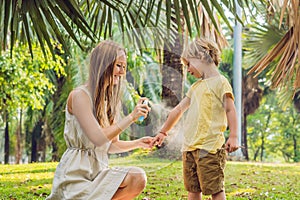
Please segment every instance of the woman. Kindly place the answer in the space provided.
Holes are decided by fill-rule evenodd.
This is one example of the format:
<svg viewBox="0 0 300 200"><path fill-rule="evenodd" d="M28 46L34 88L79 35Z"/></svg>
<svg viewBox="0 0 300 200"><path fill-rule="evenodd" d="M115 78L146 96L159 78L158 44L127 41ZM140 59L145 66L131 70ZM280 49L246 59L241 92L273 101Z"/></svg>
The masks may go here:
<svg viewBox="0 0 300 200"><path fill-rule="evenodd" d="M141 102L146 99L142 97L132 112L127 116L118 121L120 110L120 91L122 79L126 72L126 67L127 63L125 50L120 46L112 41L107 40L100 43L92 52L90 59L90 65L89 78L87 84L74 89L69 95L66 107L66 116L64 136L68 147L63 156L56 170L53 181L52 194L46 199L85 199L97 199L101 200L116 199L132 199L139 195L146 185L146 177L145 172L141 169L136 167L120 168L122 167L108 168L108 153L117 153L129 151L138 148L150 148L152 137L145 137L131 141L123 141L119 140L119 134L128 127L141 116L147 117L150 108Z"/></svg>

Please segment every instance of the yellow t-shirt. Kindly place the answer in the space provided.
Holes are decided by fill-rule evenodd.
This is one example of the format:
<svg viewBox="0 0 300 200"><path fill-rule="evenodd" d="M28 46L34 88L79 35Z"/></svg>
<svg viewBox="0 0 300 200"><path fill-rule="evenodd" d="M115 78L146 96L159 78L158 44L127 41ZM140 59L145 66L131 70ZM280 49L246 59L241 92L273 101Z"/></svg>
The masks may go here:
<svg viewBox="0 0 300 200"><path fill-rule="evenodd" d="M187 114L185 123L184 134L183 151L192 151L196 149L204 149L212 153L216 153L217 149L221 148L225 141L224 132L227 127L227 120L226 113L223 106L223 98L225 94L229 93L234 101L234 97L232 92L232 88L228 81L224 76L221 75L202 80L199 80L193 84L189 90L186 95L191 100L189 109Z"/></svg>

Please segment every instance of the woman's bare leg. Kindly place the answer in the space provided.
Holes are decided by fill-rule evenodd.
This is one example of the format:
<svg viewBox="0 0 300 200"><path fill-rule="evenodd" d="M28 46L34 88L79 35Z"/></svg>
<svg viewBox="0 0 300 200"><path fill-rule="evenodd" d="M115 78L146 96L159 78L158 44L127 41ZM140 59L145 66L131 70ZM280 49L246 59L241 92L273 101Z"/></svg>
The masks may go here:
<svg viewBox="0 0 300 200"><path fill-rule="evenodd" d="M132 167L124 179L116 193L114 195L112 199L115 200L129 200L133 199L139 195L142 192L146 185L147 180L145 172L141 168L133 167Z"/></svg>

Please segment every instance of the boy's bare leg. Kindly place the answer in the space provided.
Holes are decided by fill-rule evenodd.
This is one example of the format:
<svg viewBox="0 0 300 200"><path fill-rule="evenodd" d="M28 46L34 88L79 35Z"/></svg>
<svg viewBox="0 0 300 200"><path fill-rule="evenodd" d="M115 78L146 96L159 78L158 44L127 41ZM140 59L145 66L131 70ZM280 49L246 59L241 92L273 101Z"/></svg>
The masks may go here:
<svg viewBox="0 0 300 200"><path fill-rule="evenodd" d="M202 198L202 193L200 192L192 193L194 192L188 192L188 200L201 200Z"/></svg>
<svg viewBox="0 0 300 200"><path fill-rule="evenodd" d="M220 192L219 192L215 194L212 195L212 200L225 200L226 199L225 192L226 191L222 191Z"/></svg>

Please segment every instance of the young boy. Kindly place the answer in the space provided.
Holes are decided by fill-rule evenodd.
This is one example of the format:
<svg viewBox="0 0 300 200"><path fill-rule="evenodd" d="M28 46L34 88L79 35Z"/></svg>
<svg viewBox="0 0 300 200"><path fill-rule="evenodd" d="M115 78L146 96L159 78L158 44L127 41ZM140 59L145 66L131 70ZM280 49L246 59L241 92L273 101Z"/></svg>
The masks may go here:
<svg viewBox="0 0 300 200"><path fill-rule="evenodd" d="M236 112L234 104L234 98L230 84L224 76L220 74L217 68L220 59L220 55L218 49L214 43L206 39L196 39L182 53L181 58L184 65L186 65L189 73L199 79L191 87L187 93L186 97L170 112L166 121L152 142L152 145L156 144L161 145L167 135L169 130L177 123L185 111L189 109L186 118L186 126L184 129L184 139L182 149L183 170L184 184L187 191L189 200L200 200L203 195L212 195L212 200L221 199L226 199L224 185L224 170L226 158L226 154L225 150L232 152L238 149L237 130L237 121ZM224 130L229 126L230 134L225 145Z"/></svg>

